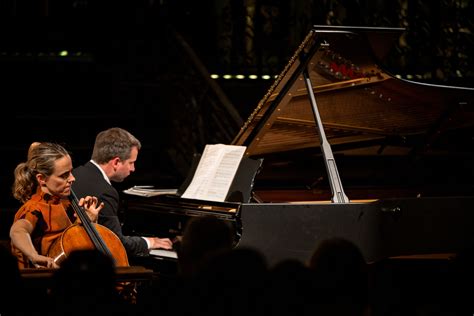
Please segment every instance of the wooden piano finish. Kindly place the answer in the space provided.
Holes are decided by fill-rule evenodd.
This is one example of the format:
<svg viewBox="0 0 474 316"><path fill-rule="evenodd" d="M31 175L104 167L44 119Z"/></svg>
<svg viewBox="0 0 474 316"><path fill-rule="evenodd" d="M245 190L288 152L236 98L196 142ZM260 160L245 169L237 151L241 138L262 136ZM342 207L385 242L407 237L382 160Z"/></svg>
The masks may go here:
<svg viewBox="0 0 474 316"><path fill-rule="evenodd" d="M213 212L214 202L177 199L144 198L128 204L126 222L135 232L155 226L151 217L145 220L136 214L145 212L159 223L163 218L175 215L182 218L204 214L214 214L232 222L236 229L236 247L252 247L262 252L272 264L290 258L306 261L321 240L336 236L348 238L359 246L368 262L394 256L435 253L453 253L474 245L474 187L472 181L474 174L474 88L442 86L404 80L385 70L383 61L389 59L393 44L405 30L384 28L315 26L306 37L279 76L242 127L232 144L247 146L246 157L250 159L263 159L263 165L254 182L251 199L227 205L232 212L225 210L226 203L221 203L219 211ZM344 190L348 200L335 199L336 190Z"/></svg>

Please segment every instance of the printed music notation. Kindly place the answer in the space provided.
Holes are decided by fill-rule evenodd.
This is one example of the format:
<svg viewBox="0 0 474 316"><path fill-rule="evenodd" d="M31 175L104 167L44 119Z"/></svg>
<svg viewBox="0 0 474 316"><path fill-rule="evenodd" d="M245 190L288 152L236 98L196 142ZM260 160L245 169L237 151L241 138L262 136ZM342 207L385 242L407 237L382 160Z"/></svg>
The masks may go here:
<svg viewBox="0 0 474 316"><path fill-rule="evenodd" d="M181 197L185 198L224 202L247 146L240 146L219 144L207 145L205 148L201 157L193 178L186 190Z"/></svg>

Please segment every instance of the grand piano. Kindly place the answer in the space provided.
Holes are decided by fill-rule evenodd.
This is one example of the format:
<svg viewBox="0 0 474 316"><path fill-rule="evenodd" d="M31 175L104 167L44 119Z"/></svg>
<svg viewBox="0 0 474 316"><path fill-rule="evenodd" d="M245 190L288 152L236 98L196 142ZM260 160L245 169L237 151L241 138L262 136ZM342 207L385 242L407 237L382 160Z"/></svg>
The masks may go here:
<svg viewBox="0 0 474 316"><path fill-rule="evenodd" d="M271 265L288 258L306 262L320 241L332 237L347 238L359 246L368 263L395 256L444 253L455 253L474 245L474 145L474 88L429 84L403 79L391 72L386 65L393 52L393 45L405 30L396 28L314 26L241 128L231 144L246 146L245 160L259 162L256 175L238 197L222 202L185 199L178 196L167 196L129 199L126 204L124 221L130 232L141 234L159 234L172 237L181 234L188 219L194 216L215 215L235 227L235 248L251 247L261 252Z"/></svg>

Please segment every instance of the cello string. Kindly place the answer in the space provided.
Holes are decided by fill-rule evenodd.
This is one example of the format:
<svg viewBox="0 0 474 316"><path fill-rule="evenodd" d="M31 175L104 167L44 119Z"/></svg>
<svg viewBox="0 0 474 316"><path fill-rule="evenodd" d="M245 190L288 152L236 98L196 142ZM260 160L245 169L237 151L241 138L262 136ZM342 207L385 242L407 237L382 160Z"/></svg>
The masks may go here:
<svg viewBox="0 0 474 316"><path fill-rule="evenodd" d="M91 222L89 218L85 213L82 207L79 206L79 201L75 193L71 190L70 200L75 212L79 217L88 235L96 248L104 254L109 256L109 257L113 258L113 257L110 251Z"/></svg>

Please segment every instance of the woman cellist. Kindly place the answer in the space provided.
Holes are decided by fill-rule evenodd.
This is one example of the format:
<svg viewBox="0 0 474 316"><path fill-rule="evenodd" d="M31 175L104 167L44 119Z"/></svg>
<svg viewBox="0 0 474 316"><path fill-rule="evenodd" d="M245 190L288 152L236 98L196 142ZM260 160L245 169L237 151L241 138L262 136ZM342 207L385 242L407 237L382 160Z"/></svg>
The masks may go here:
<svg viewBox="0 0 474 316"><path fill-rule="evenodd" d="M72 161L68 152L59 144L45 142L41 143L33 143L28 152L28 160L17 165L14 172L15 178L13 188L13 196L24 204L17 212L10 230L10 235L13 253L18 259L19 268L41 267L56 268L58 264L53 257L48 256L50 249L64 234L78 219L72 204L68 198L71 193L71 185L75 179L72 173ZM97 197L88 196L77 201L78 206L83 208L91 222L96 222L99 212L103 208L102 204L98 205ZM85 240L86 244L91 242Z"/></svg>

